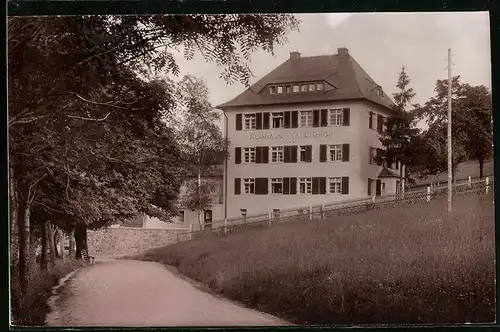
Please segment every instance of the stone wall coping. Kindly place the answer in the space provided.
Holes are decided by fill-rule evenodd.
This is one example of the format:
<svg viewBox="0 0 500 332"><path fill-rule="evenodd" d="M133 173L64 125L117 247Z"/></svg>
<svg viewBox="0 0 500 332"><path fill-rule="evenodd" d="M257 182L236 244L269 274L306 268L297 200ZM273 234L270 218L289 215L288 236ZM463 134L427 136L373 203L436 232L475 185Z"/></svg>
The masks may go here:
<svg viewBox="0 0 500 332"><path fill-rule="evenodd" d="M111 230L109 229L116 230L121 230L119 229L126 230L144 230L163 231L189 231L189 229L187 228L153 228L125 227L107 227L109 228L104 228L93 230L88 230L88 232L96 232L104 230Z"/></svg>

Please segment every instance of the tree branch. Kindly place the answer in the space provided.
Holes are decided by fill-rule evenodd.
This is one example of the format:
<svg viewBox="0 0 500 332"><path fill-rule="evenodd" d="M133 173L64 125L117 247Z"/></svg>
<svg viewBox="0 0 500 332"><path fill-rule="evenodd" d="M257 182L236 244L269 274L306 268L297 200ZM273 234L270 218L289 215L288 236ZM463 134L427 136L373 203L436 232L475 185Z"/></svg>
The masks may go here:
<svg viewBox="0 0 500 332"><path fill-rule="evenodd" d="M110 111L105 117L98 119L86 117L75 116L71 115L67 115L67 117L72 118L83 120L90 121L101 122L106 120L111 113Z"/></svg>

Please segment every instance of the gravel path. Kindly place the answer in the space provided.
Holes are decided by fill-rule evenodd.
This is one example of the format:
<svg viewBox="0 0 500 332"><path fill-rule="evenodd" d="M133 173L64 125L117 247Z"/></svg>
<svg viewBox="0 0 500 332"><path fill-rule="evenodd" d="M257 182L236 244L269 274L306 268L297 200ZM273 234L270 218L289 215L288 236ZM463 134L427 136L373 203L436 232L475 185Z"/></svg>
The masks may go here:
<svg viewBox="0 0 500 332"><path fill-rule="evenodd" d="M97 261L95 265L82 269L63 287L55 304L55 309L47 318L47 325L52 326L216 326L250 326L289 325L289 324L269 315L241 307L227 300L219 298L199 290L189 282L178 277L158 263L127 260L108 260L106 261Z"/></svg>

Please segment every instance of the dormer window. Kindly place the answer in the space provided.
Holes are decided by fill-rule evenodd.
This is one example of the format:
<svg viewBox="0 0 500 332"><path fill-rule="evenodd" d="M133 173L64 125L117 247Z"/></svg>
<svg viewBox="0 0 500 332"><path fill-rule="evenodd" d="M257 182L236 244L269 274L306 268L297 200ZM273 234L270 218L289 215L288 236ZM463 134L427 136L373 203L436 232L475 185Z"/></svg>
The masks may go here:
<svg viewBox="0 0 500 332"><path fill-rule="evenodd" d="M382 97L383 97L383 92L381 88L377 88L376 90L377 96Z"/></svg>
<svg viewBox="0 0 500 332"><path fill-rule="evenodd" d="M321 91L325 89L325 83L321 82L305 82L301 84L278 85L269 86L269 93L272 94L295 93L304 92L308 92Z"/></svg>

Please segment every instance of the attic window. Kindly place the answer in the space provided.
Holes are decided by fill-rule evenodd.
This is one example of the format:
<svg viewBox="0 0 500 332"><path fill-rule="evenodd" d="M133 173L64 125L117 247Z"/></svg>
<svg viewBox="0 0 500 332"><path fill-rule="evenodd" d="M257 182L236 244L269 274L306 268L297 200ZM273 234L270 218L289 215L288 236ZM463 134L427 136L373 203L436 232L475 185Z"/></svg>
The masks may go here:
<svg viewBox="0 0 500 332"><path fill-rule="evenodd" d="M309 84L309 91L315 91L315 84Z"/></svg>
<svg viewBox="0 0 500 332"><path fill-rule="evenodd" d="M292 86L291 85L287 85L285 88L285 92L288 93L292 92Z"/></svg>
<svg viewBox="0 0 500 332"><path fill-rule="evenodd" d="M307 90L307 86L308 85L304 84L302 85L301 86L301 92L306 92Z"/></svg>
<svg viewBox="0 0 500 332"><path fill-rule="evenodd" d="M293 92L299 92L300 88L299 90L299 85L293 85Z"/></svg>
<svg viewBox="0 0 500 332"><path fill-rule="evenodd" d="M283 93L283 86L278 86L277 89L277 93L279 94Z"/></svg>
<svg viewBox="0 0 500 332"><path fill-rule="evenodd" d="M316 86L316 90L320 91L324 89L324 84L322 83L317 83Z"/></svg>
<svg viewBox="0 0 500 332"><path fill-rule="evenodd" d="M275 86L271 86L270 89L270 94L275 94L276 92L276 87Z"/></svg>
<svg viewBox="0 0 500 332"><path fill-rule="evenodd" d="M383 97L383 92L381 88L377 88L376 90L377 94L377 96L382 97Z"/></svg>

